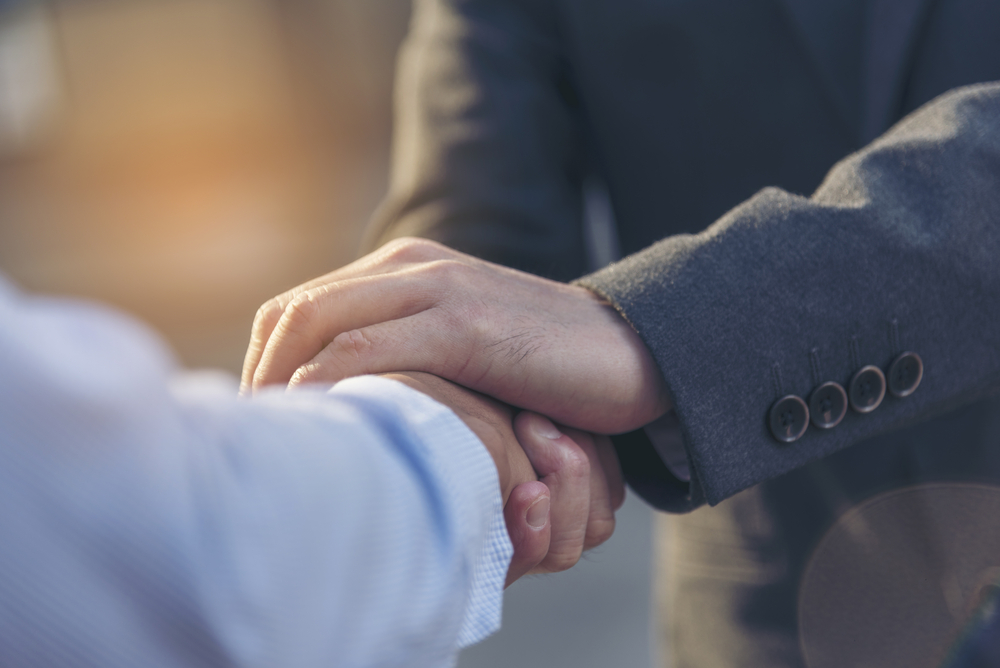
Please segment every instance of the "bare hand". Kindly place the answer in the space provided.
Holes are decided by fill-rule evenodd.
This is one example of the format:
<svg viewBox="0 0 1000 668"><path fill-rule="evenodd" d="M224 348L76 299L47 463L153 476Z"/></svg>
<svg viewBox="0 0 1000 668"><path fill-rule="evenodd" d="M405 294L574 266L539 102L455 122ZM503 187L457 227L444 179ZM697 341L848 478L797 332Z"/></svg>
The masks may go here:
<svg viewBox="0 0 1000 668"><path fill-rule="evenodd" d="M483 442L497 465L508 533L515 549L506 580L508 586L524 574L565 570L576 564L584 550L608 540L614 529L614 513L624 500L624 486L615 453L608 438L571 430L561 433L547 418L522 411L513 422L510 408L493 400L423 372L385 375L424 393L451 408Z"/></svg>
<svg viewBox="0 0 1000 668"><path fill-rule="evenodd" d="M269 384L331 382L357 375L405 370L425 371L495 397L504 402L547 415L561 423L599 433L621 433L652 422L670 407L659 371L638 335L614 309L584 288L551 281L480 260L426 240L400 239L345 267L274 298L258 310L243 370L243 392Z"/></svg>
<svg viewBox="0 0 1000 668"><path fill-rule="evenodd" d="M429 374L417 372L383 374L387 378L401 382L425 394L448 407L474 432L488 450L496 465L500 482L502 501L506 504L513 488L521 483L538 479L529 459L518 442L513 430L513 415L509 407L490 398Z"/></svg>

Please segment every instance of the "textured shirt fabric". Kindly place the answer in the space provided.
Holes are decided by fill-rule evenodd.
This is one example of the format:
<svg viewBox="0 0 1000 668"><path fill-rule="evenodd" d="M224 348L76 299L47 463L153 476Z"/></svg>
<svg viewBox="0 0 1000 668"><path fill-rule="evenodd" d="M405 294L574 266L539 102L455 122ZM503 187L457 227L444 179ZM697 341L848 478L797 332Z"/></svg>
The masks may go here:
<svg viewBox="0 0 1000 668"><path fill-rule="evenodd" d="M459 648L479 640L499 628L503 584L513 550L505 529L496 468L481 442L449 409L401 383L374 377L351 378L328 391L268 392L252 400L237 400L231 386L210 375L179 375L161 343L141 325L106 308L74 301L25 297L0 279L0 664L6 667L331 666L452 666Z"/></svg>

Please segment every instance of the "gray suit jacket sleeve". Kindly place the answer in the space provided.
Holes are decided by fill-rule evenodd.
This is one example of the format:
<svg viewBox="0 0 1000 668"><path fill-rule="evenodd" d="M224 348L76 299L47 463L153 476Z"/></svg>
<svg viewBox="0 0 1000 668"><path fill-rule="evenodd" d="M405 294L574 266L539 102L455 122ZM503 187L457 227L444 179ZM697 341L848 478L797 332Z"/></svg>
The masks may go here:
<svg viewBox="0 0 1000 668"><path fill-rule="evenodd" d="M691 491L674 486L675 501L658 504L683 510L704 500L713 505L744 489L878 434L936 415L988 393L1000 383L1000 84L987 84L960 89L935 100L908 117L877 141L838 164L810 199L767 188L699 234L670 237L580 281L611 301L637 330L661 367L679 418L693 474ZM886 397L879 409L864 415L850 411L840 425L827 431L810 427L799 441L787 445L774 440L767 427L768 408L783 394L807 397L819 383L832 379L845 386L857 368L871 363L885 370L896 355L906 349L919 353L926 368L921 386L907 398Z"/></svg>

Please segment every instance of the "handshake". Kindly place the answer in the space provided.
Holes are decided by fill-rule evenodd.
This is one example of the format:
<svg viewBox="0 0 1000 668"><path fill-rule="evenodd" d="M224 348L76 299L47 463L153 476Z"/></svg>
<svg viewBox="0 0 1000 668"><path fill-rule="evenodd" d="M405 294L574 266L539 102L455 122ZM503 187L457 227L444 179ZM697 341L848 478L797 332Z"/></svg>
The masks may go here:
<svg viewBox="0 0 1000 668"><path fill-rule="evenodd" d="M614 513L624 500L624 487L616 456L607 435L634 430L657 419L670 408L663 379L645 344L623 317L597 295L582 287L559 283L476 259L425 239L399 239L347 266L291 290L265 303L257 312L242 374L241 392L248 395L267 385L332 383L357 375L382 374L406 384L450 407L484 443L497 466L508 532L516 550L506 578L508 585L525 573L563 571L577 563L582 551L608 540L614 528Z"/></svg>

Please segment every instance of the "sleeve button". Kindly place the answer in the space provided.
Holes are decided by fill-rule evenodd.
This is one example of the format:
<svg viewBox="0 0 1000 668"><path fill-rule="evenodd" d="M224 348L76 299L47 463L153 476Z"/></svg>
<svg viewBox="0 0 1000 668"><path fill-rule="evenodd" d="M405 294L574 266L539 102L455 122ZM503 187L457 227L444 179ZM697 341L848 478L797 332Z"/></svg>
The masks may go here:
<svg viewBox="0 0 1000 668"><path fill-rule="evenodd" d="M769 412L769 425L773 436L780 442L789 443L796 441L805 433L809 422L809 410L803 399L794 395L787 395L774 403Z"/></svg>
<svg viewBox="0 0 1000 668"><path fill-rule="evenodd" d="M901 398L909 396L916 390L922 380L923 366L920 356L913 352L904 352L893 361L888 370L888 389L893 396Z"/></svg>
<svg viewBox="0 0 1000 668"><path fill-rule="evenodd" d="M823 429L830 429L838 425L846 414L848 403L848 398L846 392L840 384L832 381L828 381L819 386L812 394L809 401L809 413L813 424L817 427Z"/></svg>
<svg viewBox="0 0 1000 668"><path fill-rule="evenodd" d="M869 365L858 370L852 378L849 385L849 399L851 407L856 411L863 414L872 412L879 406L884 397L886 389L886 383L884 374L877 366Z"/></svg>

